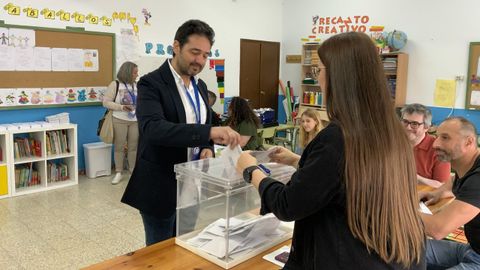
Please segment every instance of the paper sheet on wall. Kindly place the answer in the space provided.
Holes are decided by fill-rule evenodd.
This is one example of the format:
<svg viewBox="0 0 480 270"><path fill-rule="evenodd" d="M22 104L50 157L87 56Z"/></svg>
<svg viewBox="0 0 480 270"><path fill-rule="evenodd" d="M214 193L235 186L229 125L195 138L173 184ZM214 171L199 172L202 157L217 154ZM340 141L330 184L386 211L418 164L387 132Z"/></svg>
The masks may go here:
<svg viewBox="0 0 480 270"><path fill-rule="evenodd" d="M472 90L471 93L470 101L470 105L473 105L480 106L480 91Z"/></svg>
<svg viewBox="0 0 480 270"><path fill-rule="evenodd" d="M52 64L52 71L68 71L67 54L67 49L65 48L52 48L51 52Z"/></svg>
<svg viewBox="0 0 480 270"><path fill-rule="evenodd" d="M12 106L16 105L15 93L15 89L0 89L0 107Z"/></svg>
<svg viewBox="0 0 480 270"><path fill-rule="evenodd" d="M117 69L126 61L132 61L136 63L140 60L139 47L139 41L133 30L134 29L120 29L120 35L117 35L117 49L116 53L117 57Z"/></svg>
<svg viewBox="0 0 480 270"><path fill-rule="evenodd" d="M15 70L20 71L33 71L34 69L34 51L33 47L15 47L14 59L15 63Z"/></svg>
<svg viewBox="0 0 480 270"><path fill-rule="evenodd" d="M15 58L14 60L15 49L14 47L6 46L0 46L0 71L11 71L15 70Z"/></svg>
<svg viewBox="0 0 480 270"><path fill-rule="evenodd" d="M52 59L51 48L45 47L35 47L34 50L34 70L37 71L51 71L52 67Z"/></svg>
<svg viewBox="0 0 480 270"><path fill-rule="evenodd" d="M83 71L84 69L84 53L83 49L80 49L71 48L67 49L67 56L68 70L71 71Z"/></svg>
<svg viewBox="0 0 480 270"><path fill-rule="evenodd" d="M434 94L434 105L436 106L449 107L453 107L454 105L455 100L456 84L455 80L437 80L436 83Z"/></svg>
<svg viewBox="0 0 480 270"><path fill-rule="evenodd" d="M95 72L99 70L99 60L98 50L89 49L85 49L84 52L84 71L93 71Z"/></svg>
<svg viewBox="0 0 480 270"><path fill-rule="evenodd" d="M10 28L9 31L9 46L25 48L30 47L28 48L32 48L35 47L36 43L35 36L35 30L25 29Z"/></svg>

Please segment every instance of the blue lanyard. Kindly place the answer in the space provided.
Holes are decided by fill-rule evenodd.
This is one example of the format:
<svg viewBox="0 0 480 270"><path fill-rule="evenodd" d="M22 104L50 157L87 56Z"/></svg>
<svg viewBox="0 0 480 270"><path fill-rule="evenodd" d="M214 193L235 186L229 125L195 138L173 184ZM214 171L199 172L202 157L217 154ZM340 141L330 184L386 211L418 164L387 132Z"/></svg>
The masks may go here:
<svg viewBox="0 0 480 270"><path fill-rule="evenodd" d="M132 99L132 103L134 103L131 105L135 105L136 103L136 97L134 91L134 87L132 83L132 91L129 90L127 85L125 82L124 84L128 93Z"/></svg>
<svg viewBox="0 0 480 270"><path fill-rule="evenodd" d="M193 77L191 77L191 82L194 89L195 98L196 102L196 106L186 86L183 84L187 96L190 103L194 110L197 124L201 124L200 102L199 97L199 91L197 86Z"/></svg>

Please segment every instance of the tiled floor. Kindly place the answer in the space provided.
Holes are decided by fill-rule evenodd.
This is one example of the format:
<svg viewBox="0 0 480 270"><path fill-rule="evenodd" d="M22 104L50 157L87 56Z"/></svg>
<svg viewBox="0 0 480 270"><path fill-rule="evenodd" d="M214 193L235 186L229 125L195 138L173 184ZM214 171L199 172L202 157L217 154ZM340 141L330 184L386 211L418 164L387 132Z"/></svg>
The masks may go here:
<svg viewBox="0 0 480 270"><path fill-rule="evenodd" d="M128 180L128 174L119 185L110 185L111 176L89 179L84 176L79 178L79 185L55 190L0 200L0 269L77 269L144 247L144 232L142 222L138 211L119 202Z"/></svg>

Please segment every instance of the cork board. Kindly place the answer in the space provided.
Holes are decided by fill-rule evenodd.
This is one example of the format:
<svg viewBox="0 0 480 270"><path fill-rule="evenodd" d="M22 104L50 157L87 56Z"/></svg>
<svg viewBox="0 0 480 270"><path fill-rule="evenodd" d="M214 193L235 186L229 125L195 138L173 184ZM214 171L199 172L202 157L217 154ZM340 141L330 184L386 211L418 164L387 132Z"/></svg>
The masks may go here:
<svg viewBox="0 0 480 270"><path fill-rule="evenodd" d="M480 110L480 42L471 42L469 50L469 59L467 80L466 85L467 85L466 96L466 109L475 110Z"/></svg>
<svg viewBox="0 0 480 270"><path fill-rule="evenodd" d="M115 35L111 33L91 32L75 30L67 30L40 28L31 27L26 29L35 29L36 47L68 48L97 49L99 53L99 68L98 72L66 72L44 71L0 71L0 76L2 79L2 88L34 88L57 87L99 86L107 85L114 79L115 39ZM11 28L27 28L11 25L0 25L2 27Z"/></svg>

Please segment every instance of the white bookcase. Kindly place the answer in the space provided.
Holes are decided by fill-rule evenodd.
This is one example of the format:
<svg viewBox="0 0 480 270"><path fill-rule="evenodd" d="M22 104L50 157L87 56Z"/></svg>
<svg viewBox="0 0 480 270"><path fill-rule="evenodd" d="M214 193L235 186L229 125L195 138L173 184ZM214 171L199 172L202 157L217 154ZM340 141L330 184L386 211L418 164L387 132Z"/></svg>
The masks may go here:
<svg viewBox="0 0 480 270"><path fill-rule="evenodd" d="M2 133L0 133L0 143L4 142L6 150L6 162L9 185L9 194L6 196L14 196L27 194L49 190L78 184L77 140L77 124L56 124L45 127L35 127L21 126L17 129L12 128L7 131L2 139Z"/></svg>

